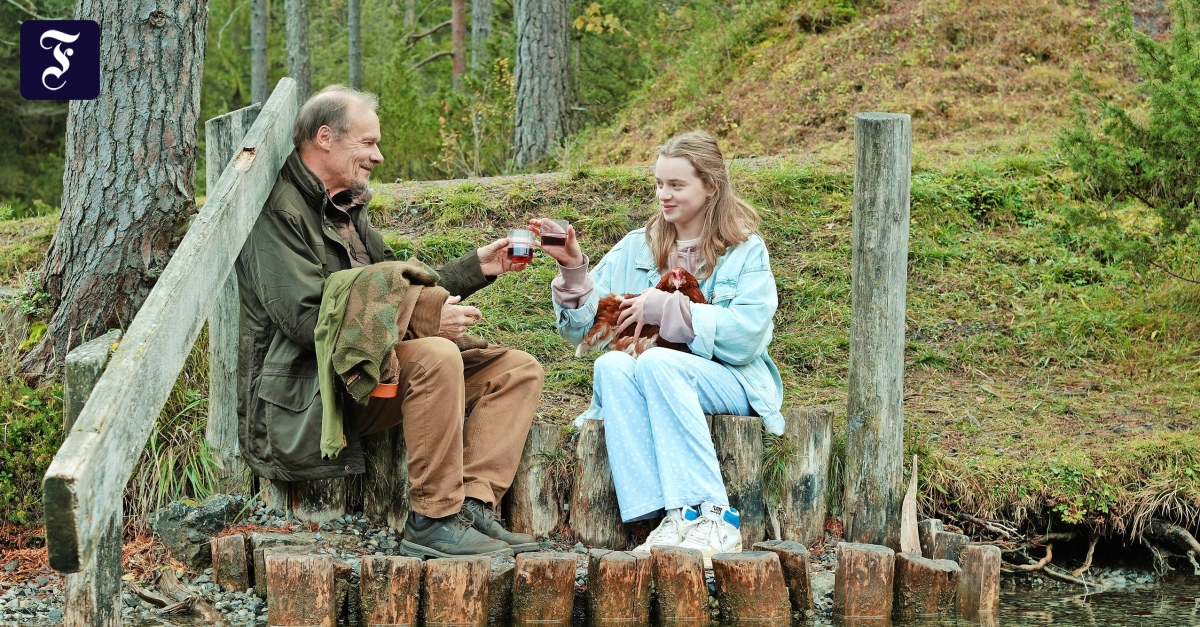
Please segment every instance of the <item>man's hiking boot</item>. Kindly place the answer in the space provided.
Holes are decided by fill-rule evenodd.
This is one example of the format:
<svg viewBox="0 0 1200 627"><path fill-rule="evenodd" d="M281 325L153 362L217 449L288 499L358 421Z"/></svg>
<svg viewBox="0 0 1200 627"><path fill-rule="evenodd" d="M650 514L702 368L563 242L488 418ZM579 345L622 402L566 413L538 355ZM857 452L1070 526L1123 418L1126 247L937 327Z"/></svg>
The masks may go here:
<svg viewBox="0 0 1200 627"><path fill-rule="evenodd" d="M401 544L401 550L405 555L426 558L439 558L477 555L500 556L511 556L513 552L506 543L486 536L474 528L472 515L464 510L453 516L440 519L428 519L428 524L422 529L418 529L414 524L415 513L409 516L404 526Z"/></svg>
<svg viewBox="0 0 1200 627"><path fill-rule="evenodd" d="M494 510L479 500L472 498L467 498L464 502L463 509L474 517L474 528L488 537L504 542L515 553L540 550L540 544L532 535L528 534L511 532L505 529L502 522L497 516Z"/></svg>

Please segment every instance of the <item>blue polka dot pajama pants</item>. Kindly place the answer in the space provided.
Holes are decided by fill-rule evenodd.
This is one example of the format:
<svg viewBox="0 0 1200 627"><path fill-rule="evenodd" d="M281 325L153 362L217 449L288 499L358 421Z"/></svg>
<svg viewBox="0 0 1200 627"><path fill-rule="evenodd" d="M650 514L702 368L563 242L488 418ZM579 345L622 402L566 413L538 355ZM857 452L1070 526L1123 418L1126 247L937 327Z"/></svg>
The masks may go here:
<svg viewBox="0 0 1200 627"><path fill-rule="evenodd" d="M722 505L729 505L705 414L750 415L749 402L742 386L729 370L719 363L679 351L656 347L648 350L636 359L623 352L609 351L596 360L594 367L594 400L601 410L608 454L622 519L627 522L651 517L661 510L696 505L706 501Z"/></svg>

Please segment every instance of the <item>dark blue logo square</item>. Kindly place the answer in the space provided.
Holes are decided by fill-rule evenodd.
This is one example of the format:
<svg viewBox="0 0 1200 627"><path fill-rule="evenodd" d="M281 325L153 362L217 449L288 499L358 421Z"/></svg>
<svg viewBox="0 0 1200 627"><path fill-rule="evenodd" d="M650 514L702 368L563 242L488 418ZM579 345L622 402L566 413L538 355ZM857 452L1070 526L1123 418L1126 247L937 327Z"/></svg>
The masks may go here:
<svg viewBox="0 0 1200 627"><path fill-rule="evenodd" d="M97 22L90 20L28 20L21 23L20 38L20 92L26 100L92 100L100 94L100 29Z"/></svg>

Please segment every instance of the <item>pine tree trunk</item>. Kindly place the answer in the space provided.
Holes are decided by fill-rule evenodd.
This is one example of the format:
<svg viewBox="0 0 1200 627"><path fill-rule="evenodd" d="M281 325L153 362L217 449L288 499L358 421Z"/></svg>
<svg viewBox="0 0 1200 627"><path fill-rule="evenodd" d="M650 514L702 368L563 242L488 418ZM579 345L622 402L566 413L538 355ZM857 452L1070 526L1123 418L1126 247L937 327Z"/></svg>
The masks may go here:
<svg viewBox="0 0 1200 627"><path fill-rule="evenodd" d="M251 81L252 103L265 103L269 96L268 77L267 11L267 0L252 0L251 5Z"/></svg>
<svg viewBox="0 0 1200 627"><path fill-rule="evenodd" d="M515 7L517 46L515 78L516 86L514 160L516 168L523 168L544 158L556 146L560 144L566 135L567 103L569 74L568 67L569 2L565 0L516 0Z"/></svg>
<svg viewBox="0 0 1200 627"><path fill-rule="evenodd" d="M311 82L309 65L308 24L307 0L286 0L285 5L286 14L287 48L289 76L297 81L297 96L300 104L307 100L311 91Z"/></svg>
<svg viewBox="0 0 1200 627"><path fill-rule="evenodd" d="M491 0L472 0L471 11L471 56L470 67L473 72L477 72L487 66L488 60L487 43L491 36L491 26L492 4Z"/></svg>
<svg viewBox="0 0 1200 627"><path fill-rule="evenodd" d="M350 85L353 89L362 90L361 54L360 21L361 17L360 0L348 0L349 20L349 63Z"/></svg>
<svg viewBox="0 0 1200 627"><path fill-rule="evenodd" d="M452 38L452 74L453 88L457 91L462 89L461 80L466 71L465 52L466 20L466 13L465 0L452 0L451 34Z"/></svg>
<svg viewBox="0 0 1200 627"><path fill-rule="evenodd" d="M415 6L415 0L406 0L404 19L404 25L410 29L416 24Z"/></svg>
<svg viewBox="0 0 1200 627"><path fill-rule="evenodd" d="M41 270L40 281L50 296L51 319L44 340L24 358L23 369L35 377L51 372L72 347L111 328L124 328L129 324L173 254L187 219L196 210L194 188L200 91L206 41L207 3L201 0L184 0L168 5L145 1L79 0L76 19L98 21L101 32L101 92L94 101L70 101L67 122L61 220Z"/></svg>

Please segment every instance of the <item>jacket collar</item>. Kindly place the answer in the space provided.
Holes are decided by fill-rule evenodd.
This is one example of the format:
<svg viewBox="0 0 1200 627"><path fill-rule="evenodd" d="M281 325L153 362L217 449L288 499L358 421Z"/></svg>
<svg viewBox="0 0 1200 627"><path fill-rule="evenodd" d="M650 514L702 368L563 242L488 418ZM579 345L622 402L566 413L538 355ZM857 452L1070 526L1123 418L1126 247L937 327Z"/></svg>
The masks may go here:
<svg viewBox="0 0 1200 627"><path fill-rule="evenodd" d="M287 159L282 170L286 179L295 186L310 207L321 208L320 213L327 207L326 203L332 203L326 187L323 183L304 163L299 155L299 151L294 149ZM353 200L350 209L360 206L365 206L372 197L371 191L367 191Z"/></svg>

